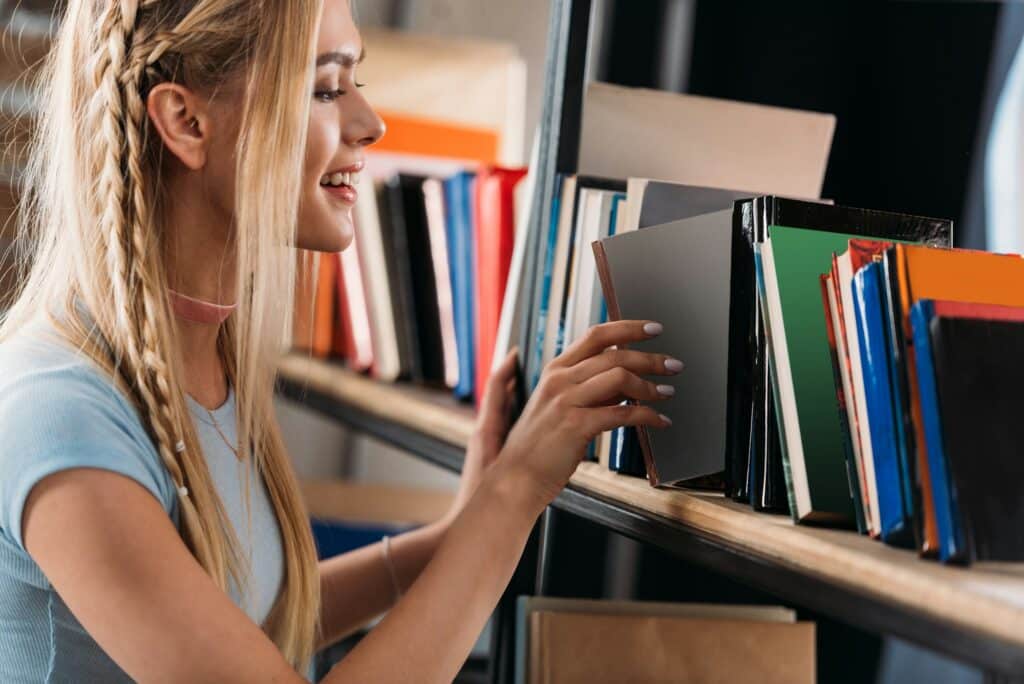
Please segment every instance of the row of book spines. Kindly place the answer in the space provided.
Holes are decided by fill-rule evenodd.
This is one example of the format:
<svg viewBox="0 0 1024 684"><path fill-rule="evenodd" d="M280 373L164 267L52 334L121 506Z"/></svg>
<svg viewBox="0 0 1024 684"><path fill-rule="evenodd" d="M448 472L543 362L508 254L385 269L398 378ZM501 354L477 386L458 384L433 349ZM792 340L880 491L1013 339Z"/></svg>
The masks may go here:
<svg viewBox="0 0 1024 684"><path fill-rule="evenodd" d="M918 548L924 555L936 555L945 562L962 562L969 559L964 520L957 509L957 484L946 461L940 403L932 362L930 329L937 303L929 299L911 299L908 284L913 275L906 251L912 251L921 260L939 255L879 241L851 240L848 252L834 257L832 271L822 276L823 303L835 373L837 404L843 426L851 493L857 511L859 528L893 545ZM963 301L938 302L939 311L948 316L1024 322L1024 308ZM985 264L997 271L1016 272L1019 287L1024 286L1024 271L1019 258L958 250L942 250L944 259ZM989 293L989 298L1011 304L1021 298L1002 287ZM840 260L849 259L848 279L841 279ZM919 287L921 293L942 292L932 284ZM956 282L955 266L945 276ZM843 310L852 300L853 316ZM852 319L856 329L851 332L845 325ZM957 293L947 285L944 291L952 295Z"/></svg>
<svg viewBox="0 0 1024 684"><path fill-rule="evenodd" d="M458 352L457 369L446 369L445 379L435 378L434 382L451 388L459 398L480 398L490 371L513 246L515 221L514 190L527 170L484 167L475 173L467 172L443 180L444 244L431 243L435 268L450 270L441 277L450 278L450 287L456 301L438 302L438 316L453 315ZM350 299L370 290L368 282L356 293L346 286L353 276L364 277L371 269L362 267L357 274L344 273L346 259L336 254L323 254L314 270L315 259L306 258L297 294L295 347L322 358L333 357L346 360L353 369L376 374L377 368L373 354L356 342ZM418 211L423 207L396 206L392 201L391 211ZM381 329L360 331L366 337L382 335ZM382 211L378 224L382 232L389 229ZM431 259L431 254L409 254L412 259ZM425 185L441 179L426 179L424 183L424 198L430 193ZM310 322L305 312L309 301L313 302ZM358 243L348 248L358 255ZM434 293L442 297L440 286ZM388 254L389 260L401 256ZM439 246L443 256L436 257ZM422 240L432 239L424 234Z"/></svg>

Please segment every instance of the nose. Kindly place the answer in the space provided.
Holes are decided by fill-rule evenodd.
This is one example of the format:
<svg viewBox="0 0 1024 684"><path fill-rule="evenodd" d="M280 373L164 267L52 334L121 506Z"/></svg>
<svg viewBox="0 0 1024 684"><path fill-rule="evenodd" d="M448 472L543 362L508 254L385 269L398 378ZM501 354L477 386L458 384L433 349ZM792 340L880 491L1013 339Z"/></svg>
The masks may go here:
<svg viewBox="0 0 1024 684"><path fill-rule="evenodd" d="M346 145L364 147L372 145L381 139L387 130L384 122L365 98L357 90L351 100L351 106L343 114L342 138Z"/></svg>

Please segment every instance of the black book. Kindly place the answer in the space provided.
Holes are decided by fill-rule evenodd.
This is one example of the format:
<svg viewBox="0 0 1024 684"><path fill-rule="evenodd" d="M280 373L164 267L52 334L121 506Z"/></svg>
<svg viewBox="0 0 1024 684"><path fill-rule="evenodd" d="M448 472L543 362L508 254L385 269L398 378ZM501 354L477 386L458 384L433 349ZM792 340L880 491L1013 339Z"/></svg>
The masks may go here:
<svg viewBox="0 0 1024 684"><path fill-rule="evenodd" d="M404 233L411 283L411 299L417 335L416 341L421 379L424 383L441 387L445 381L443 348L436 280L431 252L429 230L423 188L426 177L401 173L398 178L403 221L394 225L404 224Z"/></svg>
<svg viewBox="0 0 1024 684"><path fill-rule="evenodd" d="M393 307L395 314L400 370L400 378L420 382L423 378L418 341L418 331L413 294L413 283L410 254L405 223L403 195L399 176L394 176L380 186L378 198L382 239L387 265Z"/></svg>
<svg viewBox="0 0 1024 684"><path fill-rule="evenodd" d="M968 558L972 561L1024 561L1024 461L1019 453L1024 440L1024 392L1024 359L1019 352L1024 346L1024 323L1018 322L936 316L931 322L930 331L936 386L942 420L942 439L951 482L959 510L959 524L964 532Z"/></svg>
<svg viewBox="0 0 1024 684"><path fill-rule="evenodd" d="M729 399L728 412L729 438L726 455L726 473L732 484L730 495L740 499L743 492L738 482L746 481L751 488L747 493L754 509L788 511L782 460L782 447L779 422L772 396L771 365L757 293L754 249L767 237L768 226L775 225L855 235L871 239L919 242L939 246L951 246L953 223L948 220L768 196L736 201L733 217L732 285L730 305L729 352Z"/></svg>

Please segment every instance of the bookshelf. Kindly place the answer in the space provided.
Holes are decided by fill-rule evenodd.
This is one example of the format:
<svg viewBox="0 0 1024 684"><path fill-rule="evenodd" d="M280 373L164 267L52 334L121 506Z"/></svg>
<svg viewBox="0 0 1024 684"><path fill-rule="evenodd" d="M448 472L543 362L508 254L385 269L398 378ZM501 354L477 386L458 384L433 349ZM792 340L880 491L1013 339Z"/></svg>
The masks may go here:
<svg viewBox="0 0 1024 684"><path fill-rule="evenodd" d="M1024 675L1024 565L977 565L968 569L944 566L847 531L794 525L786 516L758 513L718 495L652 488L644 480L615 474L594 463L583 463L538 524L506 593L498 604L490 674L493 682L512 682L514 599L517 594L544 594L550 564L551 510L569 513L759 590L789 604L871 632L896 636L986 670L994 682ZM448 394L400 384L381 384L330 362L290 353L279 364L279 392L318 412L443 467L458 471L474 424L474 411L451 400ZM600 7L591 0L552 0L535 187L527 239L523 297L527 310L540 304L535 258L543 217L550 216L555 174L576 172L582 104L592 32ZM515 340L527 359L532 342L524 329Z"/></svg>
<svg viewBox="0 0 1024 684"><path fill-rule="evenodd" d="M644 479L618 475L594 463L582 463L565 491L553 502L553 506L778 596L785 601L870 631L892 634L993 671L1016 673L1024 671L1024 566L1017 564L980 564L969 569L945 566L918 558L914 552L889 547L850 531L794 525L787 516L759 513L715 494L651 488ZM457 471L475 419L471 408L451 402L447 394L401 384L385 385L348 371L340 365L292 353L283 358L279 370L281 393L322 413L444 467Z"/></svg>

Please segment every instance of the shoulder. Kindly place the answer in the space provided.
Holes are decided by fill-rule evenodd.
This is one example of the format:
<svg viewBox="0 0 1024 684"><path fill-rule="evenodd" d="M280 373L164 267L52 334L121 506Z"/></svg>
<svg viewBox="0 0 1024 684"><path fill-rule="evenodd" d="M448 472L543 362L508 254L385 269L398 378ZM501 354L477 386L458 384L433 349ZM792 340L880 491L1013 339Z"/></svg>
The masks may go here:
<svg viewBox="0 0 1024 684"><path fill-rule="evenodd" d="M20 534L21 508L32 487L47 475L70 468L87 467L110 470L132 478L151 492L170 513L174 500L174 491L169 477L135 408L104 373L88 356L58 338L52 330L37 325L17 333L0 344L0 522L0 532L21 545Z"/></svg>

